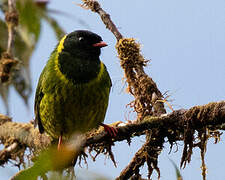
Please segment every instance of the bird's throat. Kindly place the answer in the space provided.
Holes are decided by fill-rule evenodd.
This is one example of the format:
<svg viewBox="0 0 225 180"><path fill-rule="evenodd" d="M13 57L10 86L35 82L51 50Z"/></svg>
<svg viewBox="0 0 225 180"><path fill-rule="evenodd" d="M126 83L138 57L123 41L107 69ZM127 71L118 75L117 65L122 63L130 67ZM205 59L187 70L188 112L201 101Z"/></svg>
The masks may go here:
<svg viewBox="0 0 225 180"><path fill-rule="evenodd" d="M97 77L100 71L101 66L100 65L100 61L97 57L97 59L83 59L76 57L72 56L69 54L63 52L59 54L58 59L58 63L59 69L66 78L70 80L76 84L83 83L87 83Z"/></svg>

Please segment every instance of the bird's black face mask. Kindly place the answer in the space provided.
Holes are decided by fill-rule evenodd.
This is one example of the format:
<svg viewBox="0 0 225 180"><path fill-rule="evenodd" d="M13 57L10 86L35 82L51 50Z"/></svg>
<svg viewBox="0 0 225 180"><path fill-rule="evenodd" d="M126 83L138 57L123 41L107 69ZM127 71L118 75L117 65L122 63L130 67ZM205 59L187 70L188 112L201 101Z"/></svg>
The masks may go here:
<svg viewBox="0 0 225 180"><path fill-rule="evenodd" d="M101 47L103 47L107 45L107 44L103 42L101 37L96 34L89 31L75 31L69 34L68 34L64 42L64 47L63 51L70 53L70 54L79 58L80 57L84 58L85 57L87 59L98 60L100 55L101 50L100 52Z"/></svg>

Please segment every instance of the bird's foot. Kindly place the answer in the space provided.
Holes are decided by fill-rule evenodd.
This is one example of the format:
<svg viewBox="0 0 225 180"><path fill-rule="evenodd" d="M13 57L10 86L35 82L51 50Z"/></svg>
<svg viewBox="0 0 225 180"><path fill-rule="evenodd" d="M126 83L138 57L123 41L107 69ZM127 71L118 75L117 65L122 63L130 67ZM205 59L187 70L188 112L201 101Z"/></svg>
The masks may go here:
<svg viewBox="0 0 225 180"><path fill-rule="evenodd" d="M112 137L116 137L118 132L119 131L115 128L111 126L101 123L101 126L103 126L105 131Z"/></svg>

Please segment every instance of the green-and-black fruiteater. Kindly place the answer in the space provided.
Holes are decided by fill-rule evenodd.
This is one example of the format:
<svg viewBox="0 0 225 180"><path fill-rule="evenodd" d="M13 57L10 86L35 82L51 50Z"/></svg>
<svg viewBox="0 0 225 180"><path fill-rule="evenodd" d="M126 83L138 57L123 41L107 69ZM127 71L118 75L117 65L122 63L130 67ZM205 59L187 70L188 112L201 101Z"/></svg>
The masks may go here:
<svg viewBox="0 0 225 180"><path fill-rule="evenodd" d="M85 132L100 125L104 120L108 104L109 95L111 87L111 80L106 68L99 58L101 48L107 45L100 36L89 31L79 30L64 36L60 41L55 49L52 53L40 77L36 92L35 101L35 124L38 125L40 133L46 132L48 134L54 139L59 139L59 145L61 144L62 136L66 138L70 137L75 131Z"/></svg>

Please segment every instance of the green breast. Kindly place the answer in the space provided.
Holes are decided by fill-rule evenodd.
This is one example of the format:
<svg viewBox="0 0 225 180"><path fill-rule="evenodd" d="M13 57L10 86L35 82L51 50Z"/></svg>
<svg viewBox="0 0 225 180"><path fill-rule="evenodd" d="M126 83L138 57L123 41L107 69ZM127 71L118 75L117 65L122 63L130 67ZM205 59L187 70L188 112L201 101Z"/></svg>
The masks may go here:
<svg viewBox="0 0 225 180"><path fill-rule="evenodd" d="M87 82L78 83L67 77L61 72L57 63L55 60L57 55L53 54L50 61L49 61L44 70L39 81L41 81L39 86L40 86L44 95L40 102L39 109L40 119L45 130L50 136L54 138L58 138L62 133L64 137L65 136L69 136L73 133L77 131L84 132L96 127L102 122L104 121L106 110L107 110L109 94L111 86L111 81L107 71L103 63L100 63L98 72L94 78L92 78Z"/></svg>

